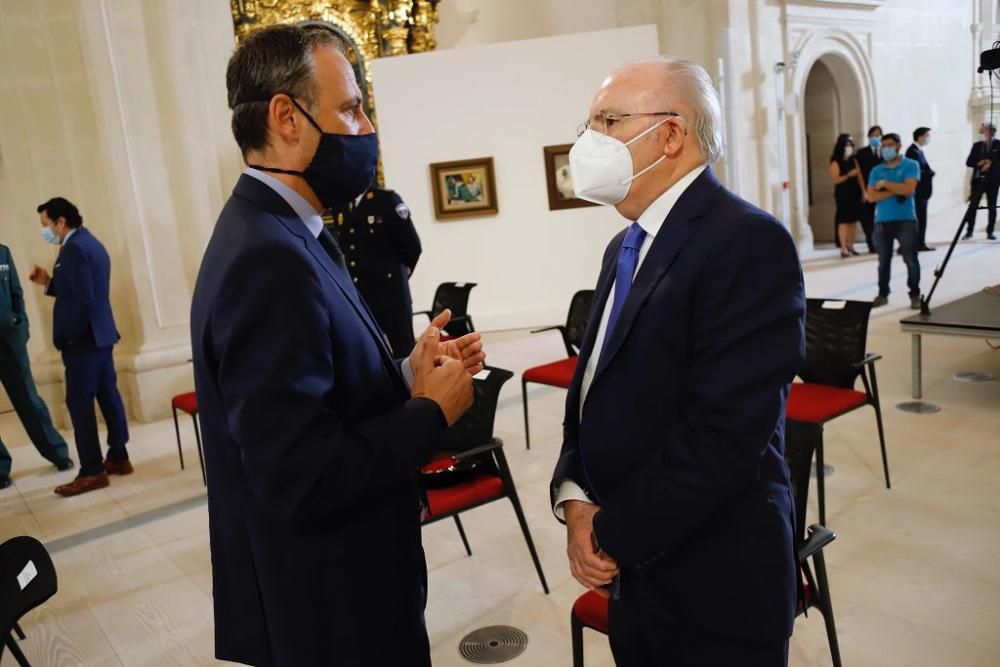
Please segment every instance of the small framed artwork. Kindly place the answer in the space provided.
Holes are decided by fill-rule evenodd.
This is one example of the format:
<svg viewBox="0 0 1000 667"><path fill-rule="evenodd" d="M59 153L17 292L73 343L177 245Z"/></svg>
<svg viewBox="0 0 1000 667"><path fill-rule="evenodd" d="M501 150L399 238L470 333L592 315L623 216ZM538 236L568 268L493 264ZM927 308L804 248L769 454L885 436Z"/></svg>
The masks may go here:
<svg viewBox="0 0 1000 667"><path fill-rule="evenodd" d="M493 160L492 156L459 161L436 163L430 165L434 196L435 218L444 221L468 217L498 214L498 203Z"/></svg>
<svg viewBox="0 0 1000 667"><path fill-rule="evenodd" d="M575 196L569 165L569 152L574 144L564 144L544 147L544 159L548 194L549 210L557 210L593 206L598 205Z"/></svg>

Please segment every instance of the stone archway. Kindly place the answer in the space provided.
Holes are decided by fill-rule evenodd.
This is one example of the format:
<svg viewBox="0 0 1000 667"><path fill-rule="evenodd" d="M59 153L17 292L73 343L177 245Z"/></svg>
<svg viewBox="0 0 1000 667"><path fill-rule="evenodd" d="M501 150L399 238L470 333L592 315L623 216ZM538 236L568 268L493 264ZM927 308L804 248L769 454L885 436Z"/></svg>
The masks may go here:
<svg viewBox="0 0 1000 667"><path fill-rule="evenodd" d="M790 109L788 158L791 187L791 207L792 229L802 256L814 252L815 244L810 219L809 192L810 154L829 152L837 132L848 132L859 142L867 127L873 123L876 107L874 77L868 55L858 38L848 31L836 28L819 28L805 33L797 44L798 59L792 73L789 89L795 102ZM815 145L807 147L806 87L812 71L818 63L828 74L836 91L836 103L831 115L832 136L813 138ZM814 168L814 179L828 179L827 172L816 173ZM814 158L814 167L823 161ZM816 210L817 216L826 214Z"/></svg>

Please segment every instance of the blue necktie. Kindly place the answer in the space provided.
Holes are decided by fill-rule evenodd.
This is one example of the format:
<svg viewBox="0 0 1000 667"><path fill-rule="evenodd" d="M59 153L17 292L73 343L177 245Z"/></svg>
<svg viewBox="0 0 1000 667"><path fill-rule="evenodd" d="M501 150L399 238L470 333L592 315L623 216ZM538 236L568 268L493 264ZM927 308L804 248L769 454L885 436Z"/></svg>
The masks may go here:
<svg viewBox="0 0 1000 667"><path fill-rule="evenodd" d="M611 339L619 316L631 287L639 259L639 252L646 233L638 223L632 223L628 229L618 256L613 300L602 347L602 356Z"/></svg>

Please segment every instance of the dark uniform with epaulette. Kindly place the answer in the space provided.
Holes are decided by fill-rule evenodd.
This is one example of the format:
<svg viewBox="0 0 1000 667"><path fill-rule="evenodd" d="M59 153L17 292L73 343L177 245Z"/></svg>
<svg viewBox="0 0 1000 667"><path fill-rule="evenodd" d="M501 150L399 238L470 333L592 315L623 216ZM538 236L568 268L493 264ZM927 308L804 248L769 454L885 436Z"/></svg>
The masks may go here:
<svg viewBox="0 0 1000 667"><path fill-rule="evenodd" d="M421 252L421 244L411 218L410 210L397 193L391 190L373 188L341 210L332 211L333 220L332 229L337 237L354 284L360 292L389 341L396 356L408 356L414 345L412 314L412 302L409 287L409 277L416 265Z"/></svg>
<svg viewBox="0 0 1000 667"><path fill-rule="evenodd" d="M23 293L9 249L0 243L0 380L27 434L40 454L49 461L63 469L70 465L66 442L54 427L47 406L38 394L32 376L26 346L29 336L29 327L25 309ZM11 456L0 439L0 489L8 483L11 466Z"/></svg>

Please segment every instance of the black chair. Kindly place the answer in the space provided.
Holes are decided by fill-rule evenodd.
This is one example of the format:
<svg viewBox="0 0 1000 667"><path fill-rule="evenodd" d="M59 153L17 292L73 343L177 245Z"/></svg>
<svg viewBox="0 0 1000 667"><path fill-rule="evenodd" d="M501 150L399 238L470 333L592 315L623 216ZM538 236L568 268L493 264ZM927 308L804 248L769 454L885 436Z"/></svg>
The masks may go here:
<svg viewBox="0 0 1000 667"><path fill-rule="evenodd" d="M23 640L26 636L19 625L20 618L56 594L58 587L57 577L53 563L44 546L37 539L27 536L11 538L0 546L0 659L6 646L20 667L31 667L13 635Z"/></svg>
<svg viewBox="0 0 1000 667"><path fill-rule="evenodd" d="M468 304L470 293L477 283L464 283L446 282L439 285L435 292L431 310L415 311L414 315L427 315L429 320L446 309L451 309L451 318L444 330L448 337L457 338L475 331L474 324L468 312Z"/></svg>
<svg viewBox="0 0 1000 667"><path fill-rule="evenodd" d="M842 667L823 550L837 537L834 532L819 524L809 526L806 538L805 513L808 496L808 487L814 451L821 441L821 426L807 423L787 423L785 458L790 470L796 513L795 544L802 585L802 595L796 611L797 616L813 608L818 609L823 616L834 667ZM608 633L608 601L595 593L588 591L576 599L571 612L571 634L573 667L583 667L583 629L588 628L604 634Z"/></svg>
<svg viewBox="0 0 1000 667"><path fill-rule="evenodd" d="M816 450L817 488L820 524L826 525L825 505L824 456L822 439L823 425L830 420L867 405L874 407L881 450L886 488L891 488L884 430L875 369L875 363L882 355L866 353L866 342L871 303L855 301L832 301L821 299L808 299L806 321L806 360L798 376L803 380L792 384L786 411L787 420L817 425L820 437ZM853 388L860 376L865 391L858 391Z"/></svg>
<svg viewBox="0 0 1000 667"><path fill-rule="evenodd" d="M585 290L576 292L572 298L565 325L555 325L532 331L532 334L549 331L558 330L561 334L568 358L527 369L522 375L522 394L525 428L526 447L530 450L530 436L527 393L526 383L535 383L567 389L570 385L575 370L582 341L587 325L595 290Z"/></svg>
<svg viewBox="0 0 1000 667"><path fill-rule="evenodd" d="M471 409L443 435L442 450L429 465L424 467L422 476L428 486L427 491L428 510L424 520L426 524L453 517L468 556L473 554L458 514L504 498L511 502L543 589L547 595L549 590L503 450L503 442L492 434L500 389L513 375L511 371L487 366L488 376L474 380L475 401ZM432 482L442 469L456 481L443 485Z"/></svg>

